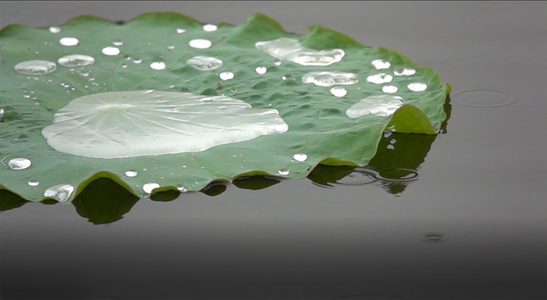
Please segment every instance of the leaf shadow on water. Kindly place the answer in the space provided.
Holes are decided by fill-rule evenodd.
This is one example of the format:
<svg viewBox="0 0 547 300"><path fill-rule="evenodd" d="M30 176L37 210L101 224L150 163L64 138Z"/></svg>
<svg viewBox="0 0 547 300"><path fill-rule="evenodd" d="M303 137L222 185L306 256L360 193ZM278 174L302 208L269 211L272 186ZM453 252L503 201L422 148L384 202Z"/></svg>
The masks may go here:
<svg viewBox="0 0 547 300"><path fill-rule="evenodd" d="M381 139L376 153L367 166L360 167L317 165L307 178L317 185L326 188L332 188L338 186L360 186L368 184L380 185L387 193L397 195L403 193L409 184L419 179L418 170L424 160L437 136L430 134L414 134L386 132ZM83 191L71 202L79 215L96 225L113 223L122 219L140 199L110 178L98 178L87 185ZM227 185L232 184L240 189L255 190L262 190L278 184L284 179L268 176L256 175L238 178L231 182L213 182L199 192L212 197L220 195L227 190ZM32 201L28 201L8 190L0 189L0 212L16 209ZM162 190L152 194L149 199L158 202L169 202L179 198L182 193L174 190ZM444 106L447 117L441 125L440 134L446 134L448 121L451 115L450 95L448 93ZM52 199L45 199L39 203L47 205L59 203Z"/></svg>

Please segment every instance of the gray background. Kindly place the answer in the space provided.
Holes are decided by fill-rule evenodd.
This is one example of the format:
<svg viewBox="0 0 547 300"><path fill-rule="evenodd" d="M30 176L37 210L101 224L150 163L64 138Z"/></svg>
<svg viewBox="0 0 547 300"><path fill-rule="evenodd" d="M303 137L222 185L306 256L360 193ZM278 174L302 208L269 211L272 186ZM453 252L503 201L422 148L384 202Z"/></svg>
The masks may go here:
<svg viewBox="0 0 547 300"><path fill-rule="evenodd" d="M220 1L164 2L4 1L0 3L0 27L15 23L38 27L62 24L69 19L84 14L96 15L113 21L130 19L142 13L154 11L176 11L209 23L227 22L236 25L257 11L276 19L288 32L305 33L308 26L317 24L340 31L369 46L381 46L399 51L419 65L429 66L439 73L442 80L452 85L452 113L447 134L438 136L419 171L420 178L399 195L391 195L376 185L319 187L308 180L287 180L265 190L253 191L239 189L232 185L221 196L209 197L200 193L187 194L172 202L163 203L141 200L122 220L107 226L93 226L77 215L72 206L27 205L1 214L1 250L2 298L84 298L88 299L131 298L252 298L399 299L544 299L546 295L546 159L547 5L543 2L406 2ZM440 243L425 243L421 236L430 232L443 234L447 239Z"/></svg>

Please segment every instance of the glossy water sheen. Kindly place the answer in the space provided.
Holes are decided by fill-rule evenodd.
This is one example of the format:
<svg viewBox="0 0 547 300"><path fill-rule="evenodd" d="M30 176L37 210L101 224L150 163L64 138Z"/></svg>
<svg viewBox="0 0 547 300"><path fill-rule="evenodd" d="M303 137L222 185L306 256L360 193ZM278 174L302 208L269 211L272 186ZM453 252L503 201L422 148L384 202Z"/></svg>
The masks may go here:
<svg viewBox="0 0 547 300"><path fill-rule="evenodd" d="M275 109L254 109L244 101L224 96L204 96L187 93L149 91L111 92L88 95L75 99L56 113L52 124L43 129L42 133L50 146L59 151L81 156L103 158L115 158L174 153L203 151L214 146L252 139L262 135L284 133L289 127L279 116Z"/></svg>
<svg viewBox="0 0 547 300"><path fill-rule="evenodd" d="M60 202L66 202L74 191L74 187L70 185L66 184L58 184L47 189L44 193L44 197L48 198L52 198Z"/></svg>
<svg viewBox="0 0 547 300"><path fill-rule="evenodd" d="M369 96L361 100L347 109L346 114L349 118L355 119L365 115L370 115L387 116L393 114L397 108L403 105L403 101L400 97L388 95L372 95L374 96Z"/></svg>
<svg viewBox="0 0 547 300"><path fill-rule="evenodd" d="M545 87L547 21L544 1L313 1L188 1L183 4L157 1L140 2L114 1L95 2L7 1L0 4L0 24L22 24L38 28L63 21L86 12L120 21L147 11L177 11L202 21L238 24L256 10L275 18L286 31L304 34L313 23L340 31L362 44L374 47L381 46L401 52L419 66L427 66L438 72L442 81L451 83L450 117L438 136L409 135L385 130L378 149L380 154L368 168L316 168L316 176L301 180L264 178L253 189L226 183L214 185L205 192L186 192L168 202L146 197L139 199L118 190L115 197L105 197L107 184L98 181L92 192L68 205L28 203L16 208L4 206L5 193L1 194L0 231L1 299L322 299L343 300L386 299L429 300L547 300L545 197L547 139L545 133L547 91ZM170 39L156 48L167 56L166 45L177 45L169 59L178 71L194 55L214 55L185 46L195 33L212 38L221 32L203 32L200 25L172 22L160 28ZM272 80L297 79L308 71L326 71L312 66L298 74L289 70L296 65L288 60L276 67L276 59L265 54L265 60L236 70L258 77L253 69L259 65L268 66ZM408 93L407 84L414 81L411 75L398 75L393 60L390 68L377 71L392 75L393 82L373 86L380 95L384 86L397 83L401 93ZM0 119L0 136L14 105L26 98L8 99L0 97L0 105L6 112ZM16 172L0 163L0 177L38 170L42 159L21 155L32 160L31 168ZM329 88L322 88L340 113L353 103L329 94ZM131 63L128 69L147 68L154 58L132 50L132 58L143 58L142 66ZM46 57L48 44L35 56L34 49L20 49L31 57L56 61L59 57ZM43 190L57 183L46 183L47 175L34 174L41 185L27 188ZM44 29L42 34L60 48L55 40L61 37ZM144 170L128 162L127 169L138 168L139 176L123 180L138 180ZM112 42L105 39L93 56L111 59L100 54L101 47ZM350 85L346 86L352 97L361 91ZM330 65L328 71L355 72ZM248 92L248 86L241 85L234 94ZM291 161L287 164L312 164L309 157L305 162ZM370 60L363 60L363 68L371 69ZM417 97L427 96L427 91L411 93ZM83 78L75 73L71 86ZM188 28L187 33L177 34L176 28ZM27 75L14 74L25 84ZM304 84L302 91L319 87ZM64 48L71 53L77 53L78 48ZM50 89L63 89L57 82ZM304 105L305 96L294 105ZM180 182L176 189L184 190L184 183ZM171 60L178 52L181 61ZM183 49L200 52L183 54ZM128 39L123 47L132 48ZM47 94L37 90L38 97Z"/></svg>
<svg viewBox="0 0 547 300"><path fill-rule="evenodd" d="M320 50L316 50L304 47L301 44L297 39L283 37L278 39L267 41L260 41L255 43L255 47L278 59L291 61L302 65L319 66L326 66L340 61L345 54L342 49Z"/></svg>

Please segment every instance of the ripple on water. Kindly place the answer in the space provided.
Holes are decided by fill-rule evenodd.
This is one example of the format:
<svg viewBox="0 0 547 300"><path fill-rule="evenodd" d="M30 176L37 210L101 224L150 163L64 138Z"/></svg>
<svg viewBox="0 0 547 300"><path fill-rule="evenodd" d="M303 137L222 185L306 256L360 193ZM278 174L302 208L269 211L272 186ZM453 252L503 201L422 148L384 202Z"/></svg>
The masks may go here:
<svg viewBox="0 0 547 300"><path fill-rule="evenodd" d="M506 91L499 90L495 89L484 89L473 89L461 91L457 91L451 94L451 102L456 104L470 107L485 108L490 108L501 107L505 106L512 105L520 101L520 99L515 95Z"/></svg>

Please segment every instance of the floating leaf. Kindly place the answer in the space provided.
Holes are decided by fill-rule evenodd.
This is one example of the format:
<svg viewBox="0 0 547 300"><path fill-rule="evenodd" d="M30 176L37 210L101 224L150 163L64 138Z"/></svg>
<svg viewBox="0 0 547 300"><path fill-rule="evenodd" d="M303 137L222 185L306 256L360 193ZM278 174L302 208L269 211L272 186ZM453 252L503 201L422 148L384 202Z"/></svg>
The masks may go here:
<svg viewBox="0 0 547 300"><path fill-rule="evenodd" d="M0 187L34 202L46 198L69 203L93 182L106 178L137 196L170 191L199 191L213 195L221 192L227 187L210 183L242 178L236 183L244 187L265 187L277 182L273 179L267 184L250 180L255 176L305 178L319 165L363 166L369 163L385 130L437 134L446 115L443 108L448 89L434 70L426 67L418 67L403 55L389 49L365 47L344 34L319 26L312 26L305 35L289 34L275 21L262 14L254 14L238 26L227 24L204 24L192 18L174 13L148 13L137 17L121 25L91 16L73 18L60 27L35 29L19 25L10 25L0 31L1 83L0 110ZM122 211L104 218L88 217L99 223L117 219L135 203L133 198L125 196ZM78 208L84 216L98 214L87 208ZM5 209L23 204L10 200ZM169 193L155 199L173 199Z"/></svg>

